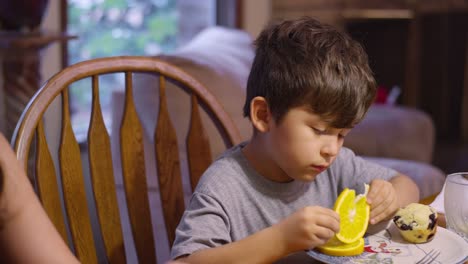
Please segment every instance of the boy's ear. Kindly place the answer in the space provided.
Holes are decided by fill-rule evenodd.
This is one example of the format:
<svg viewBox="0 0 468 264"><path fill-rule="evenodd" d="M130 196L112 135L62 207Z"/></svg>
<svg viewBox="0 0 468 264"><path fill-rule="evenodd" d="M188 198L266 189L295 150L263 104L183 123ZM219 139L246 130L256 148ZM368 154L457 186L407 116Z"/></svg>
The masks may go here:
<svg viewBox="0 0 468 264"><path fill-rule="evenodd" d="M269 108L268 104L265 98L260 96L259 96L252 98L250 105L250 118L253 125L259 132L268 132L272 121L272 117Z"/></svg>

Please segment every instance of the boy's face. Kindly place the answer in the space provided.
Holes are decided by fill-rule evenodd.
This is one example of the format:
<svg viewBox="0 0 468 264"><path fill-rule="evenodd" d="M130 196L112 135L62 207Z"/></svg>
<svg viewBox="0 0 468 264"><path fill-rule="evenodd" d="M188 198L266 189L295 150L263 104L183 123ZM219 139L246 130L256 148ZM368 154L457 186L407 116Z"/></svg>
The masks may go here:
<svg viewBox="0 0 468 264"><path fill-rule="evenodd" d="M265 134L267 142L266 143L268 154L273 162L275 167L273 175L269 175L275 180L280 181L300 180L305 181L313 181L317 175L328 168L335 159L339 152L343 144L345 136L349 133L350 129L344 129L332 128L325 122L318 115L314 114L302 107L297 107L288 111L279 123L274 121L270 124L269 131Z"/></svg>

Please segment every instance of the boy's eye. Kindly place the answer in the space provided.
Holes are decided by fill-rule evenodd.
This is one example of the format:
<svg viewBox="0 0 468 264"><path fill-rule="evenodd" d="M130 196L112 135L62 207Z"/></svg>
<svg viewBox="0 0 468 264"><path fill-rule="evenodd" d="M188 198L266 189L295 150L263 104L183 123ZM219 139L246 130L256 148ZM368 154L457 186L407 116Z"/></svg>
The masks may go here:
<svg viewBox="0 0 468 264"><path fill-rule="evenodd" d="M339 135L340 138L343 139L348 135L351 129L344 129L344 131L343 129Z"/></svg>
<svg viewBox="0 0 468 264"><path fill-rule="evenodd" d="M329 134L329 131L325 130L323 130L316 128L312 127L313 131L318 135L325 135ZM339 133L338 136L338 138L343 139L346 137L347 133Z"/></svg>
<svg viewBox="0 0 468 264"><path fill-rule="evenodd" d="M318 135L322 135L326 134L326 130L321 130L316 128L312 128L314 132Z"/></svg>

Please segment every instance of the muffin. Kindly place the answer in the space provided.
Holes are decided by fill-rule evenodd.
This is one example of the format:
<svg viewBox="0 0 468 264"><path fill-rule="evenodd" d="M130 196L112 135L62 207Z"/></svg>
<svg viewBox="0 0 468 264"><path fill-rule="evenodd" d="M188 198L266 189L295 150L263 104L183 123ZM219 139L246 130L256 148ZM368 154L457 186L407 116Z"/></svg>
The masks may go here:
<svg viewBox="0 0 468 264"><path fill-rule="evenodd" d="M424 243L428 242L432 240L436 232L437 226L437 213L435 209L429 206L417 203L412 203L403 208L399 209L393 218L393 221L398 228L403 238L409 242L414 243Z"/></svg>

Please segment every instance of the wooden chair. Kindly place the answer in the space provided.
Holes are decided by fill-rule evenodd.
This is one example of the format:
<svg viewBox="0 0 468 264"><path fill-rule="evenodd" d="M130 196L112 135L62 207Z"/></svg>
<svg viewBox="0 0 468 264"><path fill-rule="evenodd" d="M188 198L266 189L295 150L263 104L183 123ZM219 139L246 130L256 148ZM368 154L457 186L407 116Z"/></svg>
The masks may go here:
<svg viewBox="0 0 468 264"><path fill-rule="evenodd" d="M136 112L133 96L132 74L141 72L159 75L159 113L154 135L156 163L166 234L170 245L174 242L175 230L185 208L182 188L178 144L174 129L168 113L166 99L166 84L168 80L189 94L191 98L190 128L186 141L191 186L194 187L202 173L212 161L209 149L209 142L205 134L199 111L199 105L209 115L222 137L226 146L229 147L240 142L240 136L233 122L210 92L200 83L186 73L176 67L157 59L144 57L112 57L85 61L66 68L47 81L36 94L25 109L12 138L12 143L19 159L25 167L34 166L33 179L39 196L49 216L63 237L70 245L82 263L98 263L97 254L91 226L85 188L91 188L84 183L80 154L80 149L72 129L69 108L69 85L84 78L91 78L93 99L91 117L88 135L89 168L96 209L106 256L110 263L126 263L126 258L112 162L110 140L104 124L99 98L99 75L122 72L125 76L125 102L123 116L120 128L120 145L122 172L129 217L137 256L139 263L156 263L156 249L153 234L145 173L142 127ZM56 173L50 149L44 132L43 115L53 100L62 95L62 119L58 158L59 173ZM62 211L60 189L63 189L63 201L66 211ZM67 231L71 234L68 239Z"/></svg>

